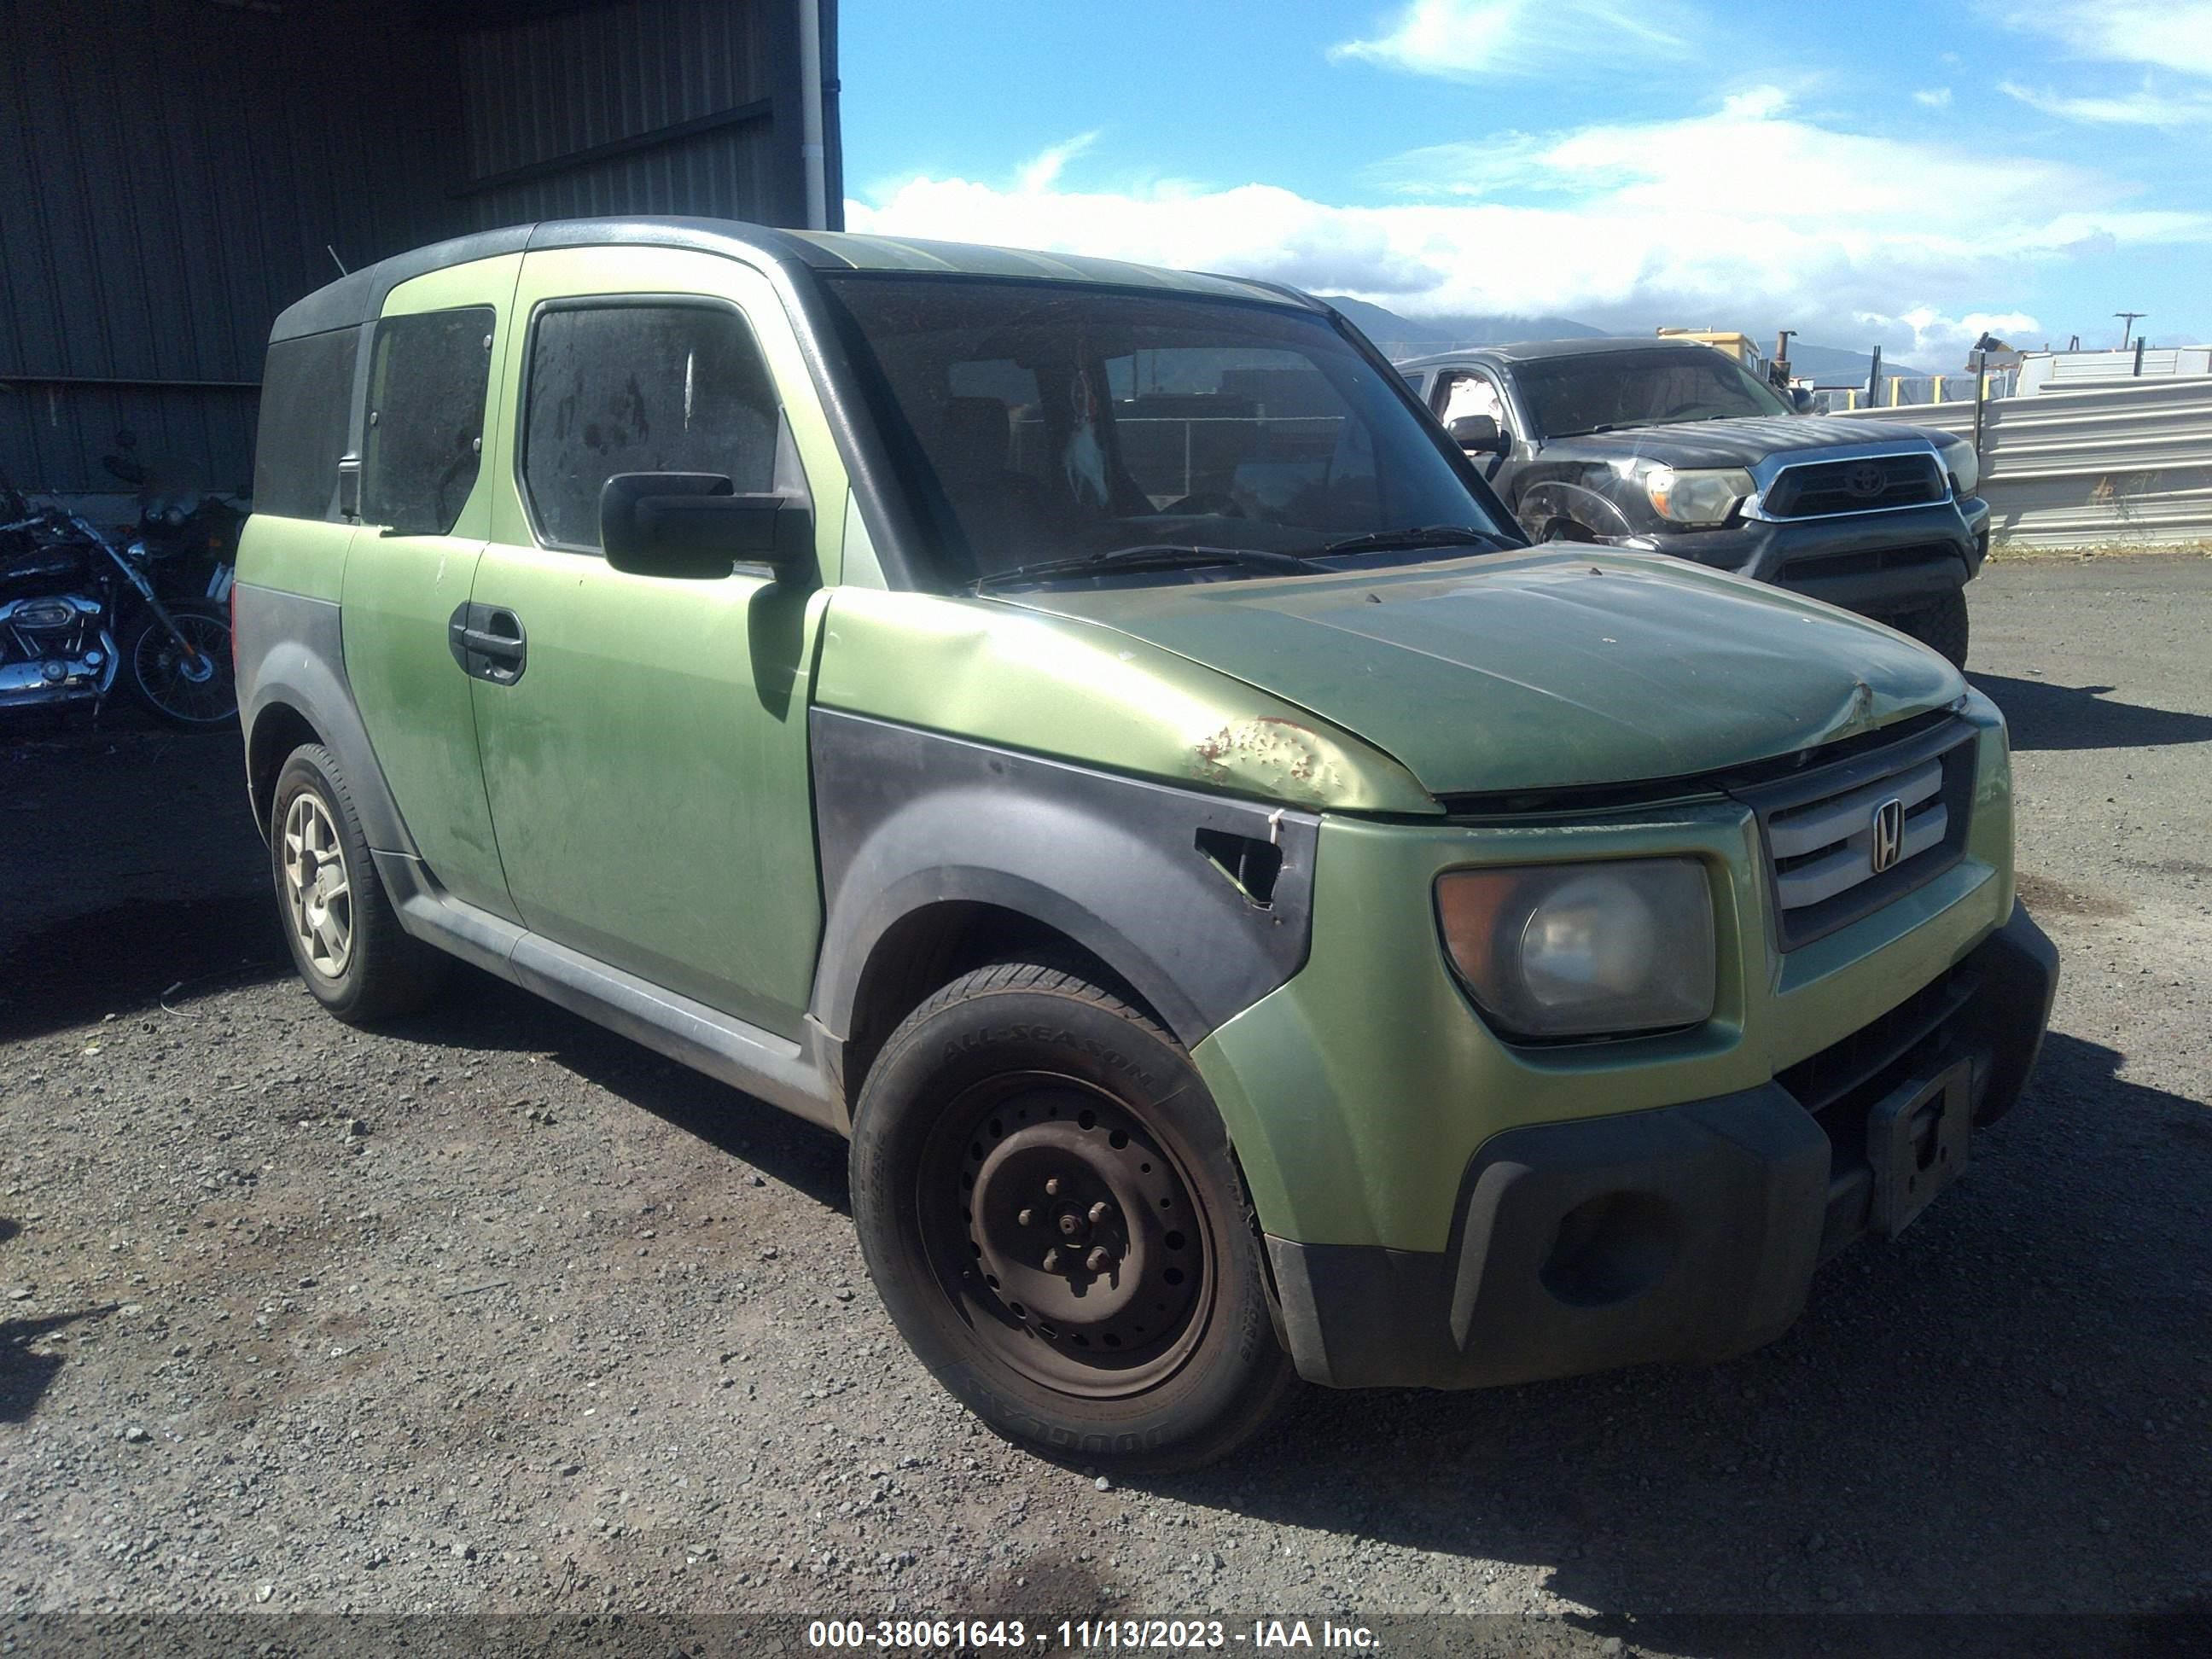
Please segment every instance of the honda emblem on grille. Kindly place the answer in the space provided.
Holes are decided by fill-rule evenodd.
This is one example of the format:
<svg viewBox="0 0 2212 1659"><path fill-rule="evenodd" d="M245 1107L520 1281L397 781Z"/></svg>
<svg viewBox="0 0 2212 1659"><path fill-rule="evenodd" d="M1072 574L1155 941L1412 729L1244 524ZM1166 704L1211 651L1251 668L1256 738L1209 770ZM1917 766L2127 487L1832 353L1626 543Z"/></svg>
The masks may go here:
<svg viewBox="0 0 2212 1659"><path fill-rule="evenodd" d="M1853 497L1869 498L1881 495L1885 483L1885 474L1880 466L1870 461L1863 461L1850 467L1844 476L1844 487Z"/></svg>
<svg viewBox="0 0 2212 1659"><path fill-rule="evenodd" d="M1870 860L1872 872L1878 875L1893 867L1899 862L1902 846L1903 803L1897 797L1882 801L1875 809L1872 817Z"/></svg>

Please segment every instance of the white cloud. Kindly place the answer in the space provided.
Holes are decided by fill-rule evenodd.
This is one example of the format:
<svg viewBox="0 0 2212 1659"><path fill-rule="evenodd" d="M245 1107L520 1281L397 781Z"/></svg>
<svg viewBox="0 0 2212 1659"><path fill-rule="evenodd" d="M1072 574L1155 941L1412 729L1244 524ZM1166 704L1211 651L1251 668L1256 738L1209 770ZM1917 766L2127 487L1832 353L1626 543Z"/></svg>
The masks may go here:
<svg viewBox="0 0 2212 1659"><path fill-rule="evenodd" d="M1951 88L1945 86L1932 88L1918 89L1911 94L1915 102L1933 108L1948 107L1953 101L1953 92Z"/></svg>
<svg viewBox="0 0 2212 1659"><path fill-rule="evenodd" d="M1910 331L1911 339L1907 350L1941 360L1971 347L1985 332L2017 342L2041 335L2042 326L2034 316L2019 312L1994 313L1970 312L1961 317L1948 317L1933 307L1920 304L1893 317L1876 313L1859 313L1856 321L1886 339L1895 338L1901 331Z"/></svg>
<svg viewBox="0 0 2212 1659"><path fill-rule="evenodd" d="M1042 191L1057 181L1069 161L1093 148L1101 135L1096 129L1044 149L1023 167L1020 176L1021 188L1026 191Z"/></svg>
<svg viewBox="0 0 2212 1659"><path fill-rule="evenodd" d="M2076 58L2139 64L2212 78L2212 0L2065 0L2064 3L2039 3L2031 8L2005 3L1994 9L2000 21L2013 28L2045 36Z"/></svg>
<svg viewBox="0 0 2212 1659"><path fill-rule="evenodd" d="M1567 59L1580 64L1596 56L1680 57L1689 49L1674 21L1677 14L1673 0L1647 0L1632 6L1615 0L1411 0L1375 38L1351 40L1330 48L1332 60L1363 60L1408 72L1466 80L1534 72Z"/></svg>
<svg viewBox="0 0 2212 1659"><path fill-rule="evenodd" d="M1552 314L1639 331L1656 323L1799 328L1814 343L1869 344L1869 330L1893 352L1951 347L2000 322L2030 333L2034 321L2002 309L2005 276L2022 265L2147 246L2212 245L2212 213L2130 208L2125 187L2093 171L2062 163L1841 131L1796 117L1776 89L1749 88L1708 115L1436 147L1399 158L1385 173L1398 193L1384 204L1332 204L1259 182L1223 188L1168 182L1091 191L1067 188L1057 168L1025 168L1012 185L915 176L846 207L854 230L1004 244L1243 274L1371 299L1407 315Z"/></svg>
<svg viewBox="0 0 2212 1659"><path fill-rule="evenodd" d="M2175 97L2159 94L2148 83L2134 93L2113 95L2064 95L2004 80L1998 84L2003 93L2039 110L2074 121L2091 124L2133 125L2166 129L2212 123L2212 96L2195 94Z"/></svg>

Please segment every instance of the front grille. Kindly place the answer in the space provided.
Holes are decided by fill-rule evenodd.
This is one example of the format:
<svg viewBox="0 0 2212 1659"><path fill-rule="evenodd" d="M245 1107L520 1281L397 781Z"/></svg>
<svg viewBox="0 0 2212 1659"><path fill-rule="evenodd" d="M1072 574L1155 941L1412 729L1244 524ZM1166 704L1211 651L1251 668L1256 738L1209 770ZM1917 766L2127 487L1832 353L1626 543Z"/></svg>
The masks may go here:
<svg viewBox="0 0 2212 1659"><path fill-rule="evenodd" d="M1948 1024L1972 998L1979 981L1971 970L1955 969L1929 984L1890 1011L1835 1043L1778 1074L1777 1080L1813 1115L1822 1120L1832 1140L1849 1141L1855 1132L1863 1131L1865 1111L1899 1084L1916 1061L1927 1059L1922 1049L1941 1046Z"/></svg>
<svg viewBox="0 0 2212 1659"><path fill-rule="evenodd" d="M1938 543L1794 558L1784 567L1784 578L1807 579L1860 575L1919 568L1936 564L1958 562L1959 550L1952 544Z"/></svg>
<svg viewBox="0 0 2212 1659"><path fill-rule="evenodd" d="M1773 519L1796 519L1827 516L1934 503L1945 500L1946 486L1942 471L1934 454L1923 451L1801 465L1783 469L1760 498L1764 512Z"/></svg>
<svg viewBox="0 0 2212 1659"><path fill-rule="evenodd" d="M1756 813L1766 853L1779 942L1784 951L1796 948L1857 920L1946 872L1963 856L1973 783L1976 732L1967 722L1952 720L1897 741L1807 771L1787 781L1732 792ZM1877 851L1888 861L1877 870Z"/></svg>

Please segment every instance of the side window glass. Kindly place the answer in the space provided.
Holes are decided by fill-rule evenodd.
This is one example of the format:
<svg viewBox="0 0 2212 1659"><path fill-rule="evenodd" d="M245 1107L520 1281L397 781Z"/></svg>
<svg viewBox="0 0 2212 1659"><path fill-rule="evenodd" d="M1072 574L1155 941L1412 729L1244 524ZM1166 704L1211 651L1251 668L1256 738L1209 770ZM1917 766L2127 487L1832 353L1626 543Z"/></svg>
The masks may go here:
<svg viewBox="0 0 2212 1659"><path fill-rule="evenodd" d="M252 501L256 513L306 519L334 519L338 461L346 452L360 331L357 326L276 342L267 349L259 410Z"/></svg>
<svg viewBox="0 0 2212 1659"><path fill-rule="evenodd" d="M774 487L780 406L774 384L749 327L738 312L716 304L606 304L544 309L532 327L522 428L521 486L540 540L547 545L595 552L599 547L599 504L602 486L611 475L636 472L696 472L728 476L736 494L765 493Z"/></svg>
<svg viewBox="0 0 2212 1659"><path fill-rule="evenodd" d="M1502 428L1507 424L1504 411L1497 389L1486 378L1474 374L1464 374L1450 378L1440 416L1447 425L1454 419L1471 416L1488 416Z"/></svg>
<svg viewBox="0 0 2212 1659"><path fill-rule="evenodd" d="M401 533L442 535L450 532L478 477L495 312L488 306L389 318L377 323L372 358L368 426L362 448L362 518Z"/></svg>

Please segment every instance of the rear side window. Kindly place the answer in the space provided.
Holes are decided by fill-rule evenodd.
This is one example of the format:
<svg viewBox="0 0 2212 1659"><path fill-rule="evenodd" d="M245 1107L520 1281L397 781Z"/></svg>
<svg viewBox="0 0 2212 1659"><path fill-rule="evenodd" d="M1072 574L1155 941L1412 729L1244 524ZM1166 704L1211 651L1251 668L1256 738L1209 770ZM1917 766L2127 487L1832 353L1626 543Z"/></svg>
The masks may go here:
<svg viewBox="0 0 2212 1659"><path fill-rule="evenodd" d="M749 327L737 311L714 303L609 303L544 308L534 324L530 348L520 465L522 489L542 543L575 550L599 550L599 497L608 477L629 472L695 472L728 476L735 494L763 493L773 489L780 409L775 386Z"/></svg>
<svg viewBox="0 0 2212 1659"><path fill-rule="evenodd" d="M389 318L377 324L372 361L368 428L362 445L362 519L408 534L445 534L451 531L478 477L495 312L488 306Z"/></svg>
<svg viewBox="0 0 2212 1659"><path fill-rule="evenodd" d="M275 342L269 347L264 371L254 472L253 507L256 513L306 519L334 519L337 465L347 447L360 330L357 326Z"/></svg>

